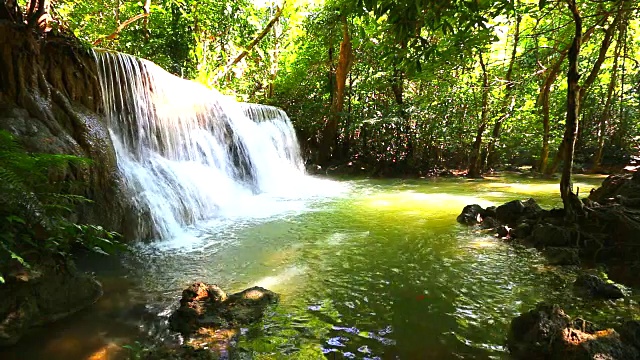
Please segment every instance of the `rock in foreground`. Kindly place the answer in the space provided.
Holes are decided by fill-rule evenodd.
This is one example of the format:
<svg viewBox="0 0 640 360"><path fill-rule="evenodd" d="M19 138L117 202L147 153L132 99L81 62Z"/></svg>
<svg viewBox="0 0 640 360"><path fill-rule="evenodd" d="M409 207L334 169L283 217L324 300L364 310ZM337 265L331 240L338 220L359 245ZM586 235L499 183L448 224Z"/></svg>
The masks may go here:
<svg viewBox="0 0 640 360"><path fill-rule="evenodd" d="M619 335L614 329L598 329L595 325L580 319L573 320L557 305L538 304L536 308L515 318L511 324L507 345L514 359L550 359L574 360L591 359L628 360L640 359L640 353L632 344L621 340Z"/></svg>
<svg viewBox="0 0 640 360"><path fill-rule="evenodd" d="M191 335L203 328L208 329L228 329L253 323L261 319L268 305L277 303L280 295L260 287L253 287L228 296L223 290L216 285L209 285L198 282L183 291L180 306L171 316L169 320L170 329L180 333L185 336Z"/></svg>
<svg viewBox="0 0 640 360"><path fill-rule="evenodd" d="M624 294L620 288L613 284L608 283L597 276L589 274L583 274L577 277L574 283L574 287L578 293L598 298L611 299L619 299L624 297Z"/></svg>
<svg viewBox="0 0 640 360"><path fill-rule="evenodd" d="M6 275L6 284L0 284L0 346L15 344L24 334L34 327L56 321L93 304L102 294L102 287L93 277L79 271L71 261L59 261L47 260L29 269L21 269Z"/></svg>

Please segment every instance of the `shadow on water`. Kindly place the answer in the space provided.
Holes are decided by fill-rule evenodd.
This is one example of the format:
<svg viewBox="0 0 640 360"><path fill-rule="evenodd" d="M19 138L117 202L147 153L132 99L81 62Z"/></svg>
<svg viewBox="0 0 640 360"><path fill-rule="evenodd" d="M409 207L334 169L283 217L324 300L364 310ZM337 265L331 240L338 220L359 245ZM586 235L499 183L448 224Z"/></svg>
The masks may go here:
<svg viewBox="0 0 640 360"><path fill-rule="evenodd" d="M133 254L101 262L102 268L93 267L105 285L105 297L94 306L65 321L36 331L15 347L0 350L1 359L97 359L116 358L120 345L133 342L146 334L170 343L178 340L166 331L164 322L186 285L197 280L215 283L232 292L253 285L262 285L283 295L280 305L269 311L262 323L242 330L231 357L240 359L319 358L399 359L433 358L498 359L507 358L504 342L510 319L541 301L551 301L562 305L570 315L580 315L605 325L619 317L636 313L638 296L633 292L626 300L615 302L593 302L573 297L570 284L579 268L552 268L533 250L507 245L484 233L458 225L454 220L464 205L476 203L486 206L517 198L535 197L544 206L559 205L556 182L508 176L472 181L462 179L397 181L387 180L347 180L350 191L338 197L310 202L306 211L295 211L267 218L212 222L198 225L189 237L139 246ZM594 177L577 177L577 185L585 192L603 179Z"/></svg>

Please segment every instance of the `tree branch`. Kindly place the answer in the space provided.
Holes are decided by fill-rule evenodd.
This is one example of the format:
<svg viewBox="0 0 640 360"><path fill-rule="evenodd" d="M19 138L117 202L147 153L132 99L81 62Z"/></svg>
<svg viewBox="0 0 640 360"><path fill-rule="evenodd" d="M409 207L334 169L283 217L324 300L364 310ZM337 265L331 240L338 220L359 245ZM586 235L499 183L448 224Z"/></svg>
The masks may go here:
<svg viewBox="0 0 640 360"><path fill-rule="evenodd" d="M278 7L273 17L265 27L249 44L246 49L241 52L233 61L226 65L224 71L218 75L215 79L216 83L220 79L225 77L233 67L249 54L255 45L257 45L268 33L281 16L286 2L283 2L282 6Z"/></svg>
<svg viewBox="0 0 640 360"><path fill-rule="evenodd" d="M105 37L100 38L94 41L92 45L96 46L100 44L105 40L111 40L115 38L122 30L132 23L142 18L146 18L150 15L147 13L143 13L132 17L121 24L119 25L113 33Z"/></svg>

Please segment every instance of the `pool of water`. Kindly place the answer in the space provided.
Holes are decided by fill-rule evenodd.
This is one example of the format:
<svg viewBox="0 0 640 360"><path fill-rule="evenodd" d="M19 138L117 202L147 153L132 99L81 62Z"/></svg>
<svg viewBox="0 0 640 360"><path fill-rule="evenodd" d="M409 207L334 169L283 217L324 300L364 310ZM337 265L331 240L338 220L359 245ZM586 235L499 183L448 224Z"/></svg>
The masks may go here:
<svg viewBox="0 0 640 360"><path fill-rule="evenodd" d="M570 314L605 323L638 314L638 295L629 288L626 300L604 302L575 298L570 287L578 269L550 267L535 250L511 246L481 231L459 225L455 219L465 205L476 202L484 206L533 197L546 208L560 204L557 181L530 179L514 175L476 180L457 179L383 180L352 180L339 182L342 190L331 196L302 201L277 215L224 218L197 225L181 238L135 246L135 251L122 257L90 262L105 286L105 296L97 304L63 322L35 331L15 347L0 350L1 359L102 359L127 356L119 345L131 344L146 334L171 343L180 340L167 332L163 321L176 305L183 288L195 281L216 283L231 293L253 285L263 286L281 294L281 303L269 311L262 322L241 331L230 357L241 359L321 358L394 359L508 359L504 345L510 319L541 301L557 302ZM602 177L578 176L575 185L584 193L601 182Z"/></svg>

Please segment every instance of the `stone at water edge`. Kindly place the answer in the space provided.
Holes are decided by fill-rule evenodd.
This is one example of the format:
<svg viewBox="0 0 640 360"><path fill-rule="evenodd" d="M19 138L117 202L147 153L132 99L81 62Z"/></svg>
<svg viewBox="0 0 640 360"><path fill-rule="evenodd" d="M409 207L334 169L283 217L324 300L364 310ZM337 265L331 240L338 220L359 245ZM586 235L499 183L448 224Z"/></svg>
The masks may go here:
<svg viewBox="0 0 640 360"><path fill-rule="evenodd" d="M505 225L498 226L496 230L498 237L502 238L506 238L509 237L513 229Z"/></svg>
<svg viewBox="0 0 640 360"><path fill-rule="evenodd" d="M536 218L543 210L535 201L535 200L531 198L525 201L515 200L508 202L496 208L496 217L501 223L509 225L515 226L520 218L524 217L529 218Z"/></svg>
<svg viewBox="0 0 640 360"><path fill-rule="evenodd" d="M509 350L515 359L538 360L600 359L617 360L636 360L640 358L640 354L634 346L621 340L619 335L612 329L599 329L594 325L583 320L573 321L558 305L537 304L536 308L513 319L511 323L507 344Z"/></svg>
<svg viewBox="0 0 640 360"><path fill-rule="evenodd" d="M527 223L521 223L515 227L512 232L512 236L517 239L524 239L531 235L532 229L531 225Z"/></svg>
<svg viewBox="0 0 640 360"><path fill-rule="evenodd" d="M544 249L544 253L550 265L579 265L580 263L579 251L575 248L557 247L548 247Z"/></svg>
<svg viewBox="0 0 640 360"><path fill-rule="evenodd" d="M464 207L461 214L456 219L459 223L467 225L473 225L482 222L482 218L485 212L484 208L477 204L471 204L473 205L468 205Z"/></svg>
<svg viewBox="0 0 640 360"><path fill-rule="evenodd" d="M613 284L608 283L604 280L595 275L589 274L580 274L574 282L574 287L578 293L585 294L592 297L608 299L619 299L624 297L624 294L620 288Z"/></svg>
<svg viewBox="0 0 640 360"><path fill-rule="evenodd" d="M547 224L539 224L533 227L530 240L537 248L546 247L564 247L572 245L572 233L567 229L563 227Z"/></svg>
<svg viewBox="0 0 640 360"><path fill-rule="evenodd" d="M171 330L178 332L185 336L190 336L203 328L208 329L230 329L260 321L268 305L277 303L280 295L260 287L253 287L228 296L223 290L216 285L209 285L199 282L193 284L183 291L180 306L169 318L169 326Z"/></svg>
<svg viewBox="0 0 640 360"><path fill-rule="evenodd" d="M500 226L500 224L495 218L491 217L485 217L481 223L480 225L482 229L493 229L499 226Z"/></svg>

